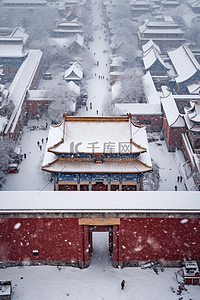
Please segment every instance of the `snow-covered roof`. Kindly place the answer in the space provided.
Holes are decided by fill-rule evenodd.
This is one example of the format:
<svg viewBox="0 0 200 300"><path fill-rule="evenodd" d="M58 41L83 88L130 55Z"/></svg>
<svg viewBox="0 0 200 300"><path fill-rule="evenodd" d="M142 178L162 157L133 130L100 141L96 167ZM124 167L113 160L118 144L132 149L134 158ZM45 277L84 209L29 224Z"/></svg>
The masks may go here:
<svg viewBox="0 0 200 300"><path fill-rule="evenodd" d="M67 70L66 70L64 78L71 81L72 79L72 81L75 80L81 80L83 77L83 72L74 64Z"/></svg>
<svg viewBox="0 0 200 300"><path fill-rule="evenodd" d="M58 131L63 131L63 142L58 146L49 146L52 152L57 153L70 153L70 145L73 140L75 144L81 142L81 145L79 147L79 152L84 153L93 153L92 148L90 144L97 141L96 153L102 153L106 152L104 148L109 141L112 141L115 145L112 150L112 153L119 153L119 143L122 142L130 143L130 139L133 138L133 140L136 144L132 146L132 153L138 153L145 152L145 146L146 146L145 140L146 134L144 128L137 129L139 128L127 121L127 117L123 118L117 117L98 118L89 118L67 117L60 125L56 127Z"/></svg>
<svg viewBox="0 0 200 300"><path fill-rule="evenodd" d="M151 161L149 153L145 127L139 127L134 125L127 116L125 117L77 117L65 117L62 123L58 126L50 126L48 143L44 158L42 170L53 172L118 172L144 172L151 170ZM72 153L72 142L77 148L75 153L90 153L94 154L107 153L136 153L140 154L138 160L127 161L121 160L105 160L102 166L95 166L93 160L82 161L58 160L57 153ZM125 151L123 147L126 144L130 146Z"/></svg>
<svg viewBox="0 0 200 300"><path fill-rule="evenodd" d="M8 121L6 115L5 117L1 116L0 117L0 132L1 134L4 129Z"/></svg>
<svg viewBox="0 0 200 300"><path fill-rule="evenodd" d="M21 4L34 4L32 5L37 4L46 4L47 2L48 1L40 0L3 0L3 4L16 4L14 5Z"/></svg>
<svg viewBox="0 0 200 300"><path fill-rule="evenodd" d="M194 83L187 85L187 88L190 94L195 94L199 95L200 91L200 81L198 80L197 79Z"/></svg>
<svg viewBox="0 0 200 300"><path fill-rule="evenodd" d="M190 28L193 23L199 20L198 19L198 18L196 14L190 10L188 10L187 13L186 13L183 15L182 16L183 21L188 28Z"/></svg>
<svg viewBox="0 0 200 300"><path fill-rule="evenodd" d="M72 37L58 38L51 38L49 39L50 43L54 45L56 44L60 46L60 47L64 47L66 48L70 47L73 43L77 43L81 47L83 47L84 39L85 38L81 35L77 33L77 34Z"/></svg>
<svg viewBox="0 0 200 300"><path fill-rule="evenodd" d="M160 61L158 62L164 67L162 68L168 69L168 68L161 57L157 51L153 46L145 55L144 53L143 60L144 66L147 71L156 61Z"/></svg>
<svg viewBox="0 0 200 300"><path fill-rule="evenodd" d="M150 35L155 34L181 34L181 36L184 32L183 30L179 28L179 26L176 22L172 21L153 21L153 22L146 19L143 25L138 26L138 29L141 34L147 34L151 39ZM154 37L153 38L154 40Z"/></svg>
<svg viewBox="0 0 200 300"><path fill-rule="evenodd" d="M181 83L187 80L193 76L194 74L200 70L200 66L193 54L188 47L184 44L182 44L178 49L171 51L168 52L168 54L175 68L178 75L176 78L176 81L177 83Z"/></svg>
<svg viewBox="0 0 200 300"><path fill-rule="evenodd" d="M142 50L143 52L144 53L148 51L153 47L160 53L161 53L160 47L157 45L150 39L147 43L142 46Z"/></svg>
<svg viewBox="0 0 200 300"><path fill-rule="evenodd" d="M13 32L12 32L10 36L12 37L23 38L23 44L27 44L26 43L28 39L29 35L24 32L25 30L24 28L20 27L16 27Z"/></svg>
<svg viewBox="0 0 200 300"><path fill-rule="evenodd" d="M165 112L165 116L166 116L169 127L185 127L185 123L183 118L180 114L177 107L176 103L173 96L169 91L166 86L162 86L163 97L161 97L161 100L164 112Z"/></svg>
<svg viewBox="0 0 200 300"><path fill-rule="evenodd" d="M6 135L8 131L11 127L11 133L13 133L15 129L19 117L21 113L21 109L26 95L27 90L29 89L31 85L37 70L43 54L41 50L29 50L29 53L27 57L20 67L11 84L9 88L8 101L12 100L13 104L14 104L15 108L12 114L5 131Z"/></svg>
<svg viewBox="0 0 200 300"><path fill-rule="evenodd" d="M199 123L200 123L200 101L194 100L196 101L190 101L190 108L184 107L185 114L184 116L188 129L192 131L196 131L200 132L200 125L195 125L194 122Z"/></svg>
<svg viewBox="0 0 200 300"><path fill-rule="evenodd" d="M121 81L117 81L116 83L112 85L112 99L115 100L119 94L121 90L122 84L122 82Z"/></svg>
<svg viewBox="0 0 200 300"><path fill-rule="evenodd" d="M66 193L59 191L56 192L56 202L55 200L55 192L32 192L28 191L16 192L7 192L1 191L0 204L0 213L8 213L21 212L19 213L45 212L49 213L56 212L69 212L67 213L81 212L85 213L90 212L108 212L121 212L125 213L129 212L142 213L155 213L157 212L174 214L178 213L200 213L199 191L190 192L180 191L175 192L173 191L169 192L155 191L148 192L142 191L127 192L113 191L112 194L112 198L110 192L95 192L95 202L94 199L94 193L88 192L74 192L68 191L66 200Z"/></svg>
<svg viewBox="0 0 200 300"><path fill-rule="evenodd" d="M123 43L120 37L116 35L115 35L111 37L111 41L110 48L112 49L116 49L120 47Z"/></svg>
<svg viewBox="0 0 200 300"><path fill-rule="evenodd" d="M124 115L128 113L130 113L133 115L153 115L162 114L161 109L161 105L159 104L141 103L115 103L114 106L115 110L121 114Z"/></svg>
<svg viewBox="0 0 200 300"><path fill-rule="evenodd" d="M48 90L29 90L27 96L27 100L36 101L47 100L51 100L54 98L52 97L51 96L51 92L50 94Z"/></svg>
<svg viewBox="0 0 200 300"><path fill-rule="evenodd" d="M69 86L70 90L71 90L77 94L78 95L80 95L80 87L72 81L71 81L66 84Z"/></svg>
<svg viewBox="0 0 200 300"><path fill-rule="evenodd" d="M23 51L23 43L19 44L12 44L6 43L4 44L0 43L0 57L15 57L15 58L19 57L23 57L27 55L28 51ZM14 39L21 40L22 40L22 38L16 38ZM0 39L1 41L1 37ZM13 38L12 39L13 41Z"/></svg>
<svg viewBox="0 0 200 300"><path fill-rule="evenodd" d="M143 84L144 90L148 103L152 104L156 104L160 105L160 97L156 89L150 73L149 71L142 77L143 81Z"/></svg>

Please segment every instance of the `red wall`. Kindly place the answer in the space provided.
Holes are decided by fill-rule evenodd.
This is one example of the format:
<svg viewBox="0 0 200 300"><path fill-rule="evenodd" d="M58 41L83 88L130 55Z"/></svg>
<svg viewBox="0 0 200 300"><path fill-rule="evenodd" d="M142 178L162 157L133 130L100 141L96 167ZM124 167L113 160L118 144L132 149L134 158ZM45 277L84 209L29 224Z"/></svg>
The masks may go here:
<svg viewBox="0 0 200 300"><path fill-rule="evenodd" d="M149 121L151 122L151 126L156 127L160 127L161 129L163 121L163 117L162 114L158 115L160 114L146 115L136 115L132 114L132 118L133 116L138 122L138 123L143 124L145 124L145 122L142 122L142 121L147 120L145 121ZM140 122L141 121L141 123Z"/></svg>
<svg viewBox="0 0 200 300"><path fill-rule="evenodd" d="M178 147L182 146L182 133L185 133L185 127L169 127L164 111L163 114L163 122L164 134L166 138L166 141L168 145L168 147Z"/></svg>
<svg viewBox="0 0 200 300"><path fill-rule="evenodd" d="M170 260L183 260L183 258L189 259L200 260L200 219L194 218L190 219L170 218L128 218L120 220L120 227L119 244L120 260L126 261L131 260L155 260L159 259Z"/></svg>
<svg viewBox="0 0 200 300"><path fill-rule="evenodd" d="M77 218L10 218L0 219L1 232L0 233L0 261L15 261L32 260L47 261L51 260L60 261L77 261L81 262L85 261L89 261L88 238L88 225L80 226ZM183 219L179 218L166 218L126 218L120 219L120 225L113 225L113 261L135 261L158 260L162 259L170 261L188 259L200 260L200 219L196 218ZM32 250L39 250L39 256L33 256Z"/></svg>
<svg viewBox="0 0 200 300"><path fill-rule="evenodd" d="M13 219L10 218L6 219L0 219L1 230L0 235L0 260L20 261L21 260L58 260L77 261L82 260L83 253L83 249L82 226L79 226L78 219L72 218L67 219L63 218L20 218ZM32 256L32 250L39 250L39 256ZM17 229L15 224L21 224L21 226Z"/></svg>

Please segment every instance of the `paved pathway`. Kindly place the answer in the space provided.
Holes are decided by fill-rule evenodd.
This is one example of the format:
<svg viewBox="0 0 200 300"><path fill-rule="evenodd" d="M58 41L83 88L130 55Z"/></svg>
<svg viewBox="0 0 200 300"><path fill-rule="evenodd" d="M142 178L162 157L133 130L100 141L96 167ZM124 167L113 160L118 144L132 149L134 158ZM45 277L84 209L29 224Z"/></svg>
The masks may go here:
<svg viewBox="0 0 200 300"><path fill-rule="evenodd" d="M88 81L88 97L87 106L79 110L78 115L95 116L102 116L105 112L105 108L111 100L110 77L109 62L110 52L108 36L106 25L103 20L102 2L98 0L92 0L91 5L92 22L93 34L93 41L88 45L91 51L95 61L95 65L92 71L92 77Z"/></svg>

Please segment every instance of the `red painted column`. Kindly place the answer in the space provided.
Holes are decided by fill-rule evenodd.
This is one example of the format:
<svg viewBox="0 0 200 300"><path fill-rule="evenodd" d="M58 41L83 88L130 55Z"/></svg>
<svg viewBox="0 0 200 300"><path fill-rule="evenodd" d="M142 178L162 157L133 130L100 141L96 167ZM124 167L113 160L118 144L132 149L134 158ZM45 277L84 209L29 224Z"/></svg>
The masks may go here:
<svg viewBox="0 0 200 300"><path fill-rule="evenodd" d="M118 225L114 225L113 228L113 265L114 267L118 267L119 255L119 227Z"/></svg>
<svg viewBox="0 0 200 300"><path fill-rule="evenodd" d="M86 262L89 262L89 246L88 231L88 226L86 225L84 225L84 262L85 260L86 265L84 266L87 266L87 263Z"/></svg>

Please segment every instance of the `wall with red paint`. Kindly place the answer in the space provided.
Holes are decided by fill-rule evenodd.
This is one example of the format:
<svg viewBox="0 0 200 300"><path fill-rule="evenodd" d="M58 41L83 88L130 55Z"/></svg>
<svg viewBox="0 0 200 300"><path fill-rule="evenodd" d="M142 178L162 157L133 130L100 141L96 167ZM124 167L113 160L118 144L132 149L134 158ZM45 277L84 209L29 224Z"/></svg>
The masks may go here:
<svg viewBox="0 0 200 300"><path fill-rule="evenodd" d="M78 219L72 218L67 219L65 218L19 218L13 219L10 218L6 219L0 219L1 232L0 233L0 260L18 261L27 260L55 260L78 261L82 259L83 255L83 248L82 227L78 223ZM39 256L33 256L32 251L34 250L39 250Z"/></svg>
<svg viewBox="0 0 200 300"><path fill-rule="evenodd" d="M78 218L6 218L0 220L1 231L0 234L0 261L26 261L30 260L37 261L64 261L79 262L80 267L88 266L89 258L89 251L88 246L89 242L88 235L88 225L79 225ZM169 218L124 218L120 219L120 225L113 225L113 265L118 265L114 262L138 261L157 260L177 261L185 259L200 260L200 219L196 218L189 218L185 219L168 217ZM32 250L39 250L39 256L33 256ZM80 265L84 260L86 264Z"/></svg>
<svg viewBox="0 0 200 300"><path fill-rule="evenodd" d="M189 259L200 260L200 219L196 218L180 219L182 218L128 218L120 220L119 249L119 254L120 260L124 261L137 260L135 261L146 260L158 260L162 259L171 261L176 260L183 260L184 258Z"/></svg>

